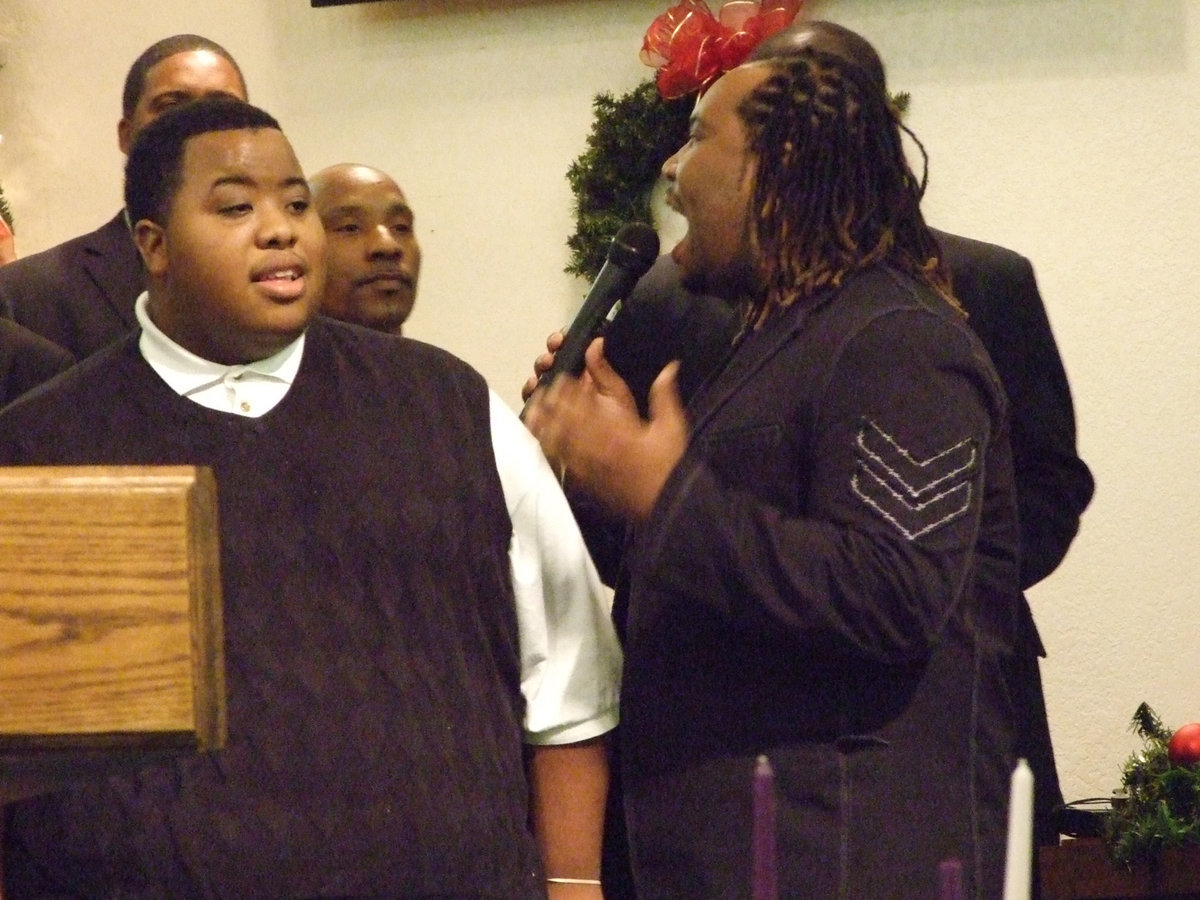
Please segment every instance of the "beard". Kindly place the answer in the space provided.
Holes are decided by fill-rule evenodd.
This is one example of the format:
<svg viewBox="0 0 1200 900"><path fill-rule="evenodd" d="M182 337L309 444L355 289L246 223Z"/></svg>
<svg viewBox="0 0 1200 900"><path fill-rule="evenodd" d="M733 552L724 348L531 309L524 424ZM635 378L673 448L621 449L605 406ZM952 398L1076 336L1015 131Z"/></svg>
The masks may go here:
<svg viewBox="0 0 1200 900"><path fill-rule="evenodd" d="M680 280L683 287L693 293L717 297L734 308L743 305L758 292L759 279L756 267L746 254L742 254L722 268L686 267L681 266Z"/></svg>
<svg viewBox="0 0 1200 900"><path fill-rule="evenodd" d="M717 297L736 307L757 294L760 284L758 244L753 223L747 211L726 253L705 255L701 252L691 258L692 265L684 267L682 281L685 287L694 292ZM694 251L700 249L693 244L687 248Z"/></svg>

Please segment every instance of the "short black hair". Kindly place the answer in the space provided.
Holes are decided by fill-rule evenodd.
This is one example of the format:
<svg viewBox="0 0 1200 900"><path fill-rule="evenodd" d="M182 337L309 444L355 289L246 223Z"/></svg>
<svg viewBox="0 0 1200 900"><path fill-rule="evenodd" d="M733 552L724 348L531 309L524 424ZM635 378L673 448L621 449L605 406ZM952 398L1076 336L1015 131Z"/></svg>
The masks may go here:
<svg viewBox="0 0 1200 900"><path fill-rule="evenodd" d="M230 63L242 84L243 92L246 92L245 79L237 63L227 50L212 40L196 34L178 34L160 40L149 47L136 59L126 76L122 97L122 114L125 119L132 116L145 89L147 75L150 69L167 58L179 53L199 51L209 51L218 55Z"/></svg>
<svg viewBox="0 0 1200 900"><path fill-rule="evenodd" d="M281 129L276 119L266 112L239 99L217 95L199 99L173 107L149 124L139 133L132 146L125 166L125 202L132 224L146 218L165 226L171 202L180 186L185 145L188 139L203 134L222 131L250 129Z"/></svg>

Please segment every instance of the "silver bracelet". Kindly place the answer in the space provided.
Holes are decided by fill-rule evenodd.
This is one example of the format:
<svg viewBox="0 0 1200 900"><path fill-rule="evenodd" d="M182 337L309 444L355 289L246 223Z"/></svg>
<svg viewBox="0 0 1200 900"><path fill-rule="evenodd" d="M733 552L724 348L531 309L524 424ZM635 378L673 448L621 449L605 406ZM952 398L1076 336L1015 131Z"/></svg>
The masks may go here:
<svg viewBox="0 0 1200 900"><path fill-rule="evenodd" d="M591 879L560 877L547 877L546 881L550 883L561 884L586 885L591 885L600 886L602 882L598 879Z"/></svg>

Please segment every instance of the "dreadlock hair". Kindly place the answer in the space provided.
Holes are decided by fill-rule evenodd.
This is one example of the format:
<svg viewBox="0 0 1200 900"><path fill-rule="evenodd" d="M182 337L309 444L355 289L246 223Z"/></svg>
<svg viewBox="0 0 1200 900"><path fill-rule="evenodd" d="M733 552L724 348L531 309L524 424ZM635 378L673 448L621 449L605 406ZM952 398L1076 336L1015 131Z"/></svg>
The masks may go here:
<svg viewBox="0 0 1200 900"><path fill-rule="evenodd" d="M862 68L835 54L806 49L758 64L771 66L772 72L741 104L738 111L748 130L748 149L757 161L751 229L759 250L759 292L744 314L746 327L757 327L772 314L797 302L812 302L825 290L838 287L850 273L883 262L925 283L959 310L938 244L926 226L919 207L926 180L917 181L903 153L899 118L885 91Z"/></svg>

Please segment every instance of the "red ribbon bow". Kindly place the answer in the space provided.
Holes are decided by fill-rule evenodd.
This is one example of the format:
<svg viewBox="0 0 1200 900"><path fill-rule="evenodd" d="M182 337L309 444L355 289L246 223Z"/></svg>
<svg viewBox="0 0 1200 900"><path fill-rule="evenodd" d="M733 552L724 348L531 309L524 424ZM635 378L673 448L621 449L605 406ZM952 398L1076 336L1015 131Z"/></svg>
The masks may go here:
<svg viewBox="0 0 1200 900"><path fill-rule="evenodd" d="M788 26L795 18L804 0L727 0L715 17L704 0L684 0L657 17L646 31L640 57L642 62L658 70L657 85L662 98L671 100L696 91L702 92L723 73L741 64L758 43Z"/></svg>

